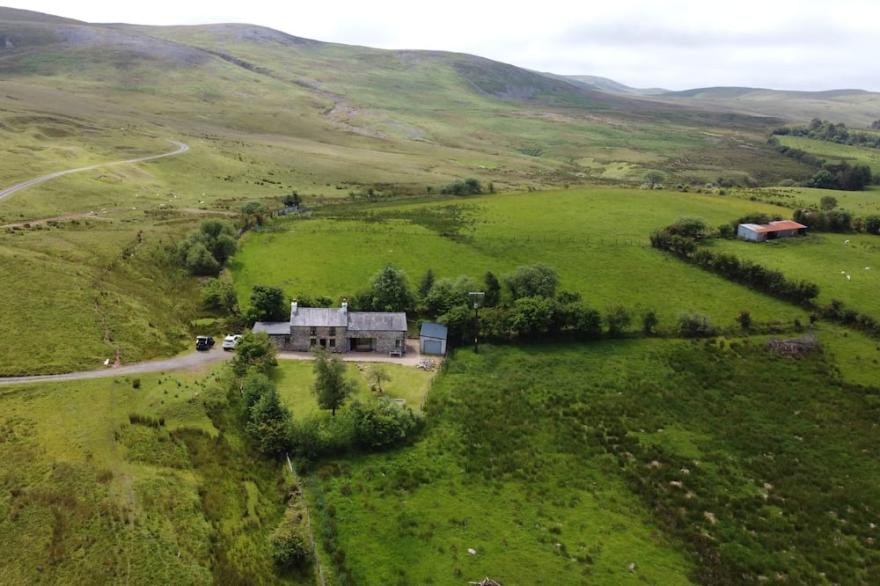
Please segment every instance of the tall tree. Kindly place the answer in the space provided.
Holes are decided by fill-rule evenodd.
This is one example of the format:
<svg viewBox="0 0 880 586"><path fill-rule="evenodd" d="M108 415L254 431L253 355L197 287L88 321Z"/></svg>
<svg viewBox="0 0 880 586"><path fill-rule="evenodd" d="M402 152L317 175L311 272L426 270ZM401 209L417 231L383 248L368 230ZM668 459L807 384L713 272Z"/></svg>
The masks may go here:
<svg viewBox="0 0 880 586"><path fill-rule="evenodd" d="M353 383L345 378L346 367L342 360L324 350L319 350L313 367L315 375L315 380L313 390L320 408L331 410L333 417L338 408L342 406L354 389Z"/></svg>
<svg viewBox="0 0 880 586"><path fill-rule="evenodd" d="M433 286L435 282L435 276L433 270L429 268L425 273L422 278L419 284L418 291L420 297L423 301L430 291Z"/></svg>
<svg viewBox="0 0 880 586"><path fill-rule="evenodd" d="M380 394L384 392L382 386L384 382L389 382L391 378L384 366L376 364L370 367L367 373L367 377L372 387L378 390Z"/></svg>
<svg viewBox="0 0 880 586"><path fill-rule="evenodd" d="M250 309L248 317L254 321L283 321L289 317L289 312L286 297L280 288L267 286L258 285L253 288L250 299Z"/></svg>
<svg viewBox="0 0 880 586"><path fill-rule="evenodd" d="M501 283L495 274L490 271L487 271L484 277L485 293L483 301L483 305L487 307L493 307L497 306L501 298Z"/></svg>
<svg viewBox="0 0 880 586"><path fill-rule="evenodd" d="M413 298L410 291L406 275L403 271L389 264L384 267L372 277L370 293L372 309L376 311L405 311L413 306Z"/></svg>

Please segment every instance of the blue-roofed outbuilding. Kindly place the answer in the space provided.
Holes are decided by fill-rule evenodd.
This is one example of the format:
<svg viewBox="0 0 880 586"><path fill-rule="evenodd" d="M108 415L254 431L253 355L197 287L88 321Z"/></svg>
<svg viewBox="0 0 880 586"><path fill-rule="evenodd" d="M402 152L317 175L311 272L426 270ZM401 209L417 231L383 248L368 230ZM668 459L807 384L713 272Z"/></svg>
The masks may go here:
<svg viewBox="0 0 880 586"><path fill-rule="evenodd" d="M420 349L422 354L437 355L445 355L446 349L448 331L446 326L431 322L424 322L421 327L420 334Z"/></svg>

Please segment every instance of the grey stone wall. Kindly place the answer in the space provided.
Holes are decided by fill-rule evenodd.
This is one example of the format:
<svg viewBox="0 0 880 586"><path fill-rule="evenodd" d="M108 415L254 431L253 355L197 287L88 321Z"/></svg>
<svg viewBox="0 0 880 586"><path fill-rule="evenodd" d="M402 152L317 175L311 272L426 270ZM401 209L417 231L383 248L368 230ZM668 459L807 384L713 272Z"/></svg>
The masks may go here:
<svg viewBox="0 0 880 586"><path fill-rule="evenodd" d="M373 331L360 331L354 332L348 331L345 336L350 339L355 338L372 338L375 340L374 345L374 352L387 354L394 350L405 352L405 332ZM399 345L394 344L396 340L399 340Z"/></svg>
<svg viewBox="0 0 880 586"><path fill-rule="evenodd" d="M310 327L301 327L297 326L292 328L292 333L289 350L303 352L311 350L311 339L315 338L316 345L319 345L321 339L328 339L335 338L336 342L335 348L329 348L329 341L328 344L328 349L336 352L346 352L349 350L348 341L346 334L346 328L338 327L335 328L335 335L331 336L331 329L328 327L319 327L315 328L315 334L312 336Z"/></svg>

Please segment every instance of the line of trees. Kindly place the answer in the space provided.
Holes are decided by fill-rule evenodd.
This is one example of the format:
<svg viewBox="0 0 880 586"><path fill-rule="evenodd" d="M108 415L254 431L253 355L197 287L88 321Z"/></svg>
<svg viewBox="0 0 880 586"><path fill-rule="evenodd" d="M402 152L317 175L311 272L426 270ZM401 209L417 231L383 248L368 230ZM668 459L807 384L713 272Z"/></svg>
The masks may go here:
<svg viewBox="0 0 880 586"><path fill-rule="evenodd" d="M792 158L812 167L818 168L814 175L802 185L809 187L838 190L855 191L863 190L875 180L870 167L864 164L851 164L845 161L832 163L821 157L800 149L781 144L775 135L770 137L769 142L780 154Z"/></svg>

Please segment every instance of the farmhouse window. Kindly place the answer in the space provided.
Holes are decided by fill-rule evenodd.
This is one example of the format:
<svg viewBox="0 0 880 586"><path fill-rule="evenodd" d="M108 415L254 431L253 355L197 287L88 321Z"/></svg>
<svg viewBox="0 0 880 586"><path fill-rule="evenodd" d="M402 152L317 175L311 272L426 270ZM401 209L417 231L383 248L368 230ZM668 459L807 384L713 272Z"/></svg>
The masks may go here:
<svg viewBox="0 0 880 586"><path fill-rule="evenodd" d="M316 346L317 342L317 340L315 337L311 337L310 340L310 347L312 347Z"/></svg>
<svg viewBox="0 0 880 586"><path fill-rule="evenodd" d="M336 339L334 338L330 338L329 343L329 347L331 348L335 348L336 346Z"/></svg>
<svg viewBox="0 0 880 586"><path fill-rule="evenodd" d="M336 327L330 327L329 330L329 335L332 336L336 336Z"/></svg>
<svg viewBox="0 0 880 586"><path fill-rule="evenodd" d="M310 336L316 336L317 334L317 328L315 327L310 327Z"/></svg>

